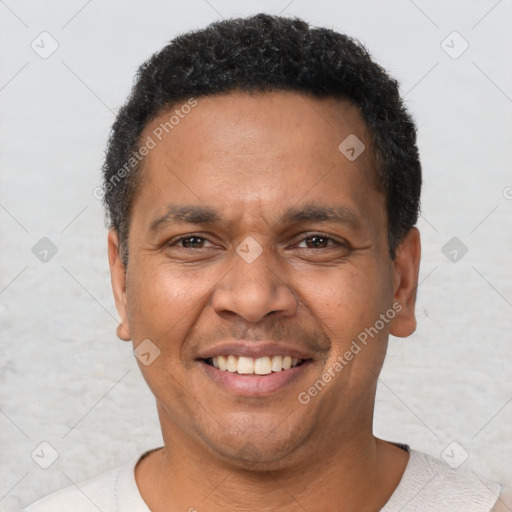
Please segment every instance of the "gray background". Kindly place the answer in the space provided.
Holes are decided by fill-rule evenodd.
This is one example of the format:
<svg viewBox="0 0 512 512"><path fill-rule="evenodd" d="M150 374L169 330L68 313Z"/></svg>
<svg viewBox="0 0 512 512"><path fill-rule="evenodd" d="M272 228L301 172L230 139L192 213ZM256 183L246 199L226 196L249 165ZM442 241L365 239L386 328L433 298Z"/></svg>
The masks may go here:
<svg viewBox="0 0 512 512"><path fill-rule="evenodd" d="M423 242L416 334L407 339L392 339L379 389L375 423L377 436L406 443L439 457L443 455L492 479L511 485L512 353L510 346L512 299L510 252L512 237L512 131L511 0L453 1L242 1L209 0L175 1L24 1L0 0L0 120L1 139L0 160L0 315L2 340L0 374L0 510L11 512L47 493L128 461L137 453L162 443L153 399L141 377L129 346L116 338L117 315L111 294L102 206L92 193L99 183L105 144L116 111L128 94L137 66L177 34L224 17L262 12L299 16L316 25L328 26L352 35L367 45L376 60L400 81L407 104L417 123L424 174L423 210L419 224ZM39 466L51 462L53 450L60 456L47 470ZM48 57L53 38L59 47ZM58 251L44 245L46 236Z"/></svg>

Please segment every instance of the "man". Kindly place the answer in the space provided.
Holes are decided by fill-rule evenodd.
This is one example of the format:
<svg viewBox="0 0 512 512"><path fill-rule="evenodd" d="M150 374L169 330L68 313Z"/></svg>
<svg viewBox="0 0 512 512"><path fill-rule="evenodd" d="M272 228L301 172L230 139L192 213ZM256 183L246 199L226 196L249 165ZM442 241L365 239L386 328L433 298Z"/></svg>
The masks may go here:
<svg viewBox="0 0 512 512"><path fill-rule="evenodd" d="M422 179L414 126L401 101L397 85L356 41L328 29L312 29L303 21L260 14L251 18L227 20L179 37L141 66L133 92L114 123L104 168L105 203L110 221L108 246L114 296L121 319L117 336L132 343L143 375L155 397L165 446L135 457L130 463L75 487L62 490L28 507L29 512L131 511L135 512L276 510L287 511L482 511L507 510L500 485L450 467L427 455L373 436L372 422L377 380L386 352L388 335L408 337L416 328L414 309L420 256L420 237L416 228Z"/></svg>

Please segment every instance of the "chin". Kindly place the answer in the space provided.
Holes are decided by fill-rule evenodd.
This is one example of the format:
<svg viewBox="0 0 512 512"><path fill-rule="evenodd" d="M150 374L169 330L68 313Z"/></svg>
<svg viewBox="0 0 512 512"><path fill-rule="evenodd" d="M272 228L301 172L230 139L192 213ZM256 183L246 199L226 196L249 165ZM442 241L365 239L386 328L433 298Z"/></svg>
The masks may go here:
<svg viewBox="0 0 512 512"><path fill-rule="evenodd" d="M281 469L293 464L298 454L296 450L303 445L308 436L306 431L296 425L294 429L289 426L280 426L277 421L269 429L257 431L254 427L241 432L226 431L220 440L214 441L210 440L208 443L211 449L227 464L242 469L257 471L267 471Z"/></svg>

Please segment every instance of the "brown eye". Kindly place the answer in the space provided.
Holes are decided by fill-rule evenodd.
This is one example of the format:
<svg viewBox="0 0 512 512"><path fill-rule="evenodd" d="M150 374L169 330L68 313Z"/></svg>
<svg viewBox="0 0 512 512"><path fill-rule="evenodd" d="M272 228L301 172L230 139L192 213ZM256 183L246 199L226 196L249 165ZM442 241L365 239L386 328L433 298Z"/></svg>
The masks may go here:
<svg viewBox="0 0 512 512"><path fill-rule="evenodd" d="M329 242L331 242L330 246L343 245L336 241L332 238L324 236L319 234L316 234L303 239L299 245L303 243L307 243L305 248L312 249L320 249L329 247Z"/></svg>
<svg viewBox="0 0 512 512"><path fill-rule="evenodd" d="M205 241L204 240L204 239L200 237L192 236L194 237L190 237L182 239L183 245L184 247L191 248L196 248Z"/></svg>
<svg viewBox="0 0 512 512"><path fill-rule="evenodd" d="M203 245L207 240L203 237L195 235L190 236L182 237L169 244L171 246L176 246L191 249L203 248Z"/></svg>

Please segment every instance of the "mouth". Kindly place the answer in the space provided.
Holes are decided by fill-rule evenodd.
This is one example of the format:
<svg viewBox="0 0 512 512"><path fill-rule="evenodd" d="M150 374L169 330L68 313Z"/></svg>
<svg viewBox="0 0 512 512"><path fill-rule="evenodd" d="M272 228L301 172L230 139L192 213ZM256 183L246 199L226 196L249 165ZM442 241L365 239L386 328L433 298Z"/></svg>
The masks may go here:
<svg viewBox="0 0 512 512"><path fill-rule="evenodd" d="M277 392L303 376L309 366L313 363L313 359L300 359L286 354L260 357L254 358L230 354L198 359L197 360L208 377L226 391L240 395L251 396L264 396ZM304 384L304 389L308 388Z"/></svg>
<svg viewBox="0 0 512 512"><path fill-rule="evenodd" d="M300 359L287 355L265 356L256 358L232 355L219 356L202 359L205 363L221 371L226 371L232 373L237 373L243 375L267 375L275 372L286 371L301 365L305 361L310 359Z"/></svg>

